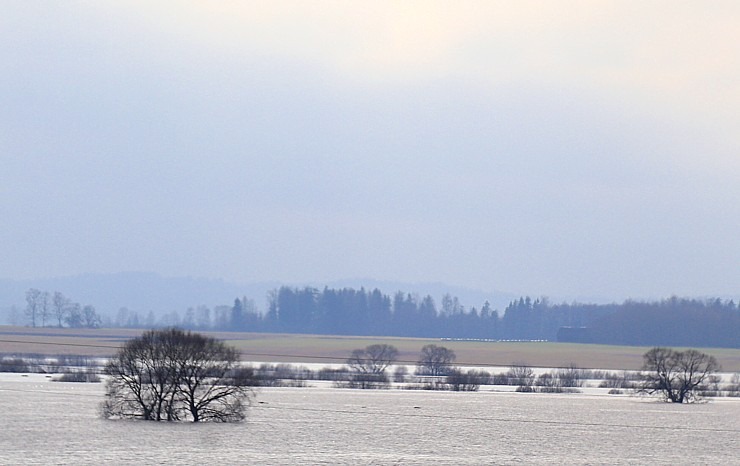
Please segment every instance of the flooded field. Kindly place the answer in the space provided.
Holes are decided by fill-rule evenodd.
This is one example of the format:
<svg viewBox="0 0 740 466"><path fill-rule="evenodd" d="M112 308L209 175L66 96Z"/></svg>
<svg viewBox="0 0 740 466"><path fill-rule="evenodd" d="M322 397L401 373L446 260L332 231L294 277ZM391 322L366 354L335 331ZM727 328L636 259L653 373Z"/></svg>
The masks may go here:
<svg viewBox="0 0 740 466"><path fill-rule="evenodd" d="M56 383L41 375L3 374L0 378L0 464L412 464L642 464L740 464L740 399L717 399L704 404L684 405L666 404L638 397L591 394L524 394L486 390L472 393L389 390L376 391L342 390L323 386L307 388L262 388L259 392L244 424L175 424L101 420L97 410L103 395L103 384Z"/></svg>

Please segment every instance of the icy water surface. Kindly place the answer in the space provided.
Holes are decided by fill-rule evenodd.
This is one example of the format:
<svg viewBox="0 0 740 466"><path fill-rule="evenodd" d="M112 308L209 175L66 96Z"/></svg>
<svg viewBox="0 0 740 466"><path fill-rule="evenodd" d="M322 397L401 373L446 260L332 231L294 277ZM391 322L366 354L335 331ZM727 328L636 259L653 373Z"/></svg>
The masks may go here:
<svg viewBox="0 0 740 466"><path fill-rule="evenodd" d="M0 464L395 464L412 465L437 464L695 464L740 465L740 400L724 399L696 405L663 404L641 398L575 394L524 394L484 391L476 393L431 392L396 390L368 391L325 388L261 388L245 424L177 424L100 420L97 409L104 389L101 384L53 383L41 376L3 375L0 380Z"/></svg>

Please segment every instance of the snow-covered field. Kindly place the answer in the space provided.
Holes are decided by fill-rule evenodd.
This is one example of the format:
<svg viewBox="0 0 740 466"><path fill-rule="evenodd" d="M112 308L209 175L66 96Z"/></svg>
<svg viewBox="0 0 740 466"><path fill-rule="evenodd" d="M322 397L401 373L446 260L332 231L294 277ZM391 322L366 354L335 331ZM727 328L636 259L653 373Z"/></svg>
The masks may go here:
<svg viewBox="0 0 740 466"><path fill-rule="evenodd" d="M740 399L717 399L704 404L684 405L666 404L639 397L605 395L600 389L588 389L582 394L524 394L500 391L486 387L480 392L461 393L408 390L349 390L332 388L329 384L310 382L308 388L261 388L244 424L175 424L129 421L104 421L98 415L98 406L103 396L103 384L54 383L45 375L0 374L0 464L454 464L678 464L740 464Z"/></svg>

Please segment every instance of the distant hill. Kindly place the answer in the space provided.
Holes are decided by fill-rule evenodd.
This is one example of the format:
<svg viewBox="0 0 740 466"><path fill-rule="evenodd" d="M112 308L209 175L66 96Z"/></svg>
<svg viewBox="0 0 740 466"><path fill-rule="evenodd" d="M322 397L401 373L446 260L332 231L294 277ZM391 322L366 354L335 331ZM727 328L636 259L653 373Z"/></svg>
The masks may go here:
<svg viewBox="0 0 740 466"><path fill-rule="evenodd" d="M122 307L146 313L151 310L158 314L175 310L182 311L192 306L203 305L211 307L219 305L232 305L235 298L245 296L253 300L261 311L266 309L268 292L283 285L295 287L311 286L320 289L349 287L371 289L378 288L384 293L391 295L398 291L424 296L431 295L438 304L445 293L458 297L461 303L467 308L474 306L480 308L487 299L493 307L502 312L508 303L519 296L509 293L493 293L436 283L407 283L366 279L349 279L323 283L302 283L256 282L239 284L216 279L185 277L164 277L155 273L141 272L123 272L110 274L93 274L33 280L14 280L0 279L0 322L4 321L4 314L14 304L19 310L25 308L25 291L32 287L51 292L60 291L75 302L94 305L101 314L112 316Z"/></svg>

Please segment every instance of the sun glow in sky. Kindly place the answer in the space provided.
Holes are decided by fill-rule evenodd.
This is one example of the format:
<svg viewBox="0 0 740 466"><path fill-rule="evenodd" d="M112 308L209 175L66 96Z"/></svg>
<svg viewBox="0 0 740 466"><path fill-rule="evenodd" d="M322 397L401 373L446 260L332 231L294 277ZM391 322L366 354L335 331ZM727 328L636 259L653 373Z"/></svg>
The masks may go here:
<svg viewBox="0 0 740 466"><path fill-rule="evenodd" d="M5 2L0 20L0 213L3 233L0 251L3 278L24 278L130 270L222 278L238 282L268 280L293 282L362 277L410 282L437 281L474 288L559 297L598 296L608 299L678 295L738 295L740 266L740 5L736 2L539 1L401 2L32 2Z"/></svg>

